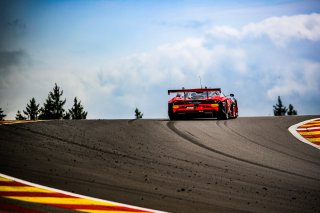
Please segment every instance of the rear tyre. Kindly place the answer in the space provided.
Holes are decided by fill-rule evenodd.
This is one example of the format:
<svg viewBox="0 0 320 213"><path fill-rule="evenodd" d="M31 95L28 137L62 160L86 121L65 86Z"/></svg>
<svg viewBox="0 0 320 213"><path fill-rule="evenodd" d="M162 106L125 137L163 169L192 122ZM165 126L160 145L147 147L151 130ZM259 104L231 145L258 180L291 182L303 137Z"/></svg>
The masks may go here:
<svg viewBox="0 0 320 213"><path fill-rule="evenodd" d="M171 114L169 114L169 119L172 120L177 120L177 117L175 115Z"/></svg>
<svg viewBox="0 0 320 213"><path fill-rule="evenodd" d="M235 104L232 104L230 108L231 110L231 114L230 118L235 119L237 117L236 106Z"/></svg>
<svg viewBox="0 0 320 213"><path fill-rule="evenodd" d="M219 109L217 118L220 120L227 120L229 117L227 110L227 103L225 102L220 102L219 105Z"/></svg>
<svg viewBox="0 0 320 213"><path fill-rule="evenodd" d="M172 104L168 104L168 115L170 120L175 120L178 118L176 117L178 116L174 115L172 106L174 106Z"/></svg>

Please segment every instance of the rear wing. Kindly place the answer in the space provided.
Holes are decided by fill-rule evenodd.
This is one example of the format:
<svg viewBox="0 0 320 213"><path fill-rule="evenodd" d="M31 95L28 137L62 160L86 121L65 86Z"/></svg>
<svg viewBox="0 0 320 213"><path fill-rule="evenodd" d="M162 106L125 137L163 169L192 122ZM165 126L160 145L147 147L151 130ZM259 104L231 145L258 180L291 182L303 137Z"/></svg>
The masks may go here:
<svg viewBox="0 0 320 213"><path fill-rule="evenodd" d="M185 93L192 92L204 92L219 91L221 94L221 88L200 88L190 89L186 89L182 88L184 89L174 90L168 90L168 95L170 95L172 93L177 93L181 92Z"/></svg>

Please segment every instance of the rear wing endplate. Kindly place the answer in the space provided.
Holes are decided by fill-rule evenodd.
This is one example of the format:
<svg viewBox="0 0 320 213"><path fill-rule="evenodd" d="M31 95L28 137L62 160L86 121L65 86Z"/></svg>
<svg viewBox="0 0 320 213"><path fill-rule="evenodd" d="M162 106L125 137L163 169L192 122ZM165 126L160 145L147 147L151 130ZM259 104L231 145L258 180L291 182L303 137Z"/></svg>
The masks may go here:
<svg viewBox="0 0 320 213"><path fill-rule="evenodd" d="M195 89L184 89L172 90L168 90L168 95L170 95L172 93L176 93L183 92L181 93L196 92L204 92L219 91L221 94L221 88L197 88Z"/></svg>

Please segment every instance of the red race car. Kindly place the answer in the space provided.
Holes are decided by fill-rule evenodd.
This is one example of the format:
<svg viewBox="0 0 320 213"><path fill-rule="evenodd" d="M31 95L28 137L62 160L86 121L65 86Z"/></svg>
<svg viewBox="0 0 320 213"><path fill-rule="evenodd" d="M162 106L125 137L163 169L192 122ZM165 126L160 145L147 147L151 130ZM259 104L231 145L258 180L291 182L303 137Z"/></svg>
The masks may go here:
<svg viewBox="0 0 320 213"><path fill-rule="evenodd" d="M235 99L233 94L226 96L222 93L220 88L205 88L185 89L183 88L179 90L168 90L168 95L173 93L177 93L175 97L168 101L168 113L170 120L192 117L207 117L216 118L220 120L225 120L229 118L238 118L238 109L237 100Z"/></svg>

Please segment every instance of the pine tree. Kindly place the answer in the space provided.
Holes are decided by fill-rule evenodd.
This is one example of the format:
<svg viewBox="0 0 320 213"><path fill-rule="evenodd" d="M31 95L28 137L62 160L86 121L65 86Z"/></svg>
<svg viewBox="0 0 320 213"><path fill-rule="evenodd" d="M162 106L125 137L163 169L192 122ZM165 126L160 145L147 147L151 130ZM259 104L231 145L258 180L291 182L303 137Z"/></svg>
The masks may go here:
<svg viewBox="0 0 320 213"><path fill-rule="evenodd" d="M0 108L0 121L3 121L5 119L3 118L7 116L6 115L2 113L5 112L1 109L3 108Z"/></svg>
<svg viewBox="0 0 320 213"><path fill-rule="evenodd" d="M53 107L54 109L53 102L53 101L49 94L48 97L45 102L43 107L41 107L40 112L39 119L46 120L54 119L53 112Z"/></svg>
<svg viewBox="0 0 320 213"><path fill-rule="evenodd" d="M66 98L65 100L61 100L61 96L63 95L63 91L62 89L60 93L60 87L56 86L58 85L56 83L54 89L53 87L53 92L50 92L50 97L52 98L53 102L53 118L56 119L61 119L63 116L64 111L63 107L66 102Z"/></svg>
<svg viewBox="0 0 320 213"><path fill-rule="evenodd" d="M24 114L27 115L30 120L34 120L38 119L39 109L39 104L36 104L36 102L35 98L33 98L30 100L30 104L27 104L26 110L23 110Z"/></svg>
<svg viewBox="0 0 320 213"><path fill-rule="evenodd" d="M287 115L297 115L297 111L294 109L293 105L289 104L288 109Z"/></svg>
<svg viewBox="0 0 320 213"><path fill-rule="evenodd" d="M283 105L281 99L279 95L278 98L278 103L275 105L273 105L274 111L274 115L277 116L285 116L286 113L288 109Z"/></svg>
<svg viewBox="0 0 320 213"><path fill-rule="evenodd" d="M87 112L85 112L83 106L81 105L81 101L78 102L77 97L75 97L74 100L74 104L73 106L69 111L70 114L72 119L86 119L87 115Z"/></svg>
<svg viewBox="0 0 320 213"><path fill-rule="evenodd" d="M44 107L41 108L41 113L40 118L43 119L60 119L64 117L64 111L63 107L67 99L61 100L61 96L63 95L63 90L60 91L60 86L59 88L55 82L55 85L52 92L49 93L45 103L44 102Z"/></svg>
<svg viewBox="0 0 320 213"><path fill-rule="evenodd" d="M21 113L20 110L18 110L15 118L17 119L15 120L26 120L26 116L25 118Z"/></svg>
<svg viewBox="0 0 320 213"><path fill-rule="evenodd" d="M144 116L143 115L139 110L137 107L135 110L135 117L136 119L140 119Z"/></svg>

